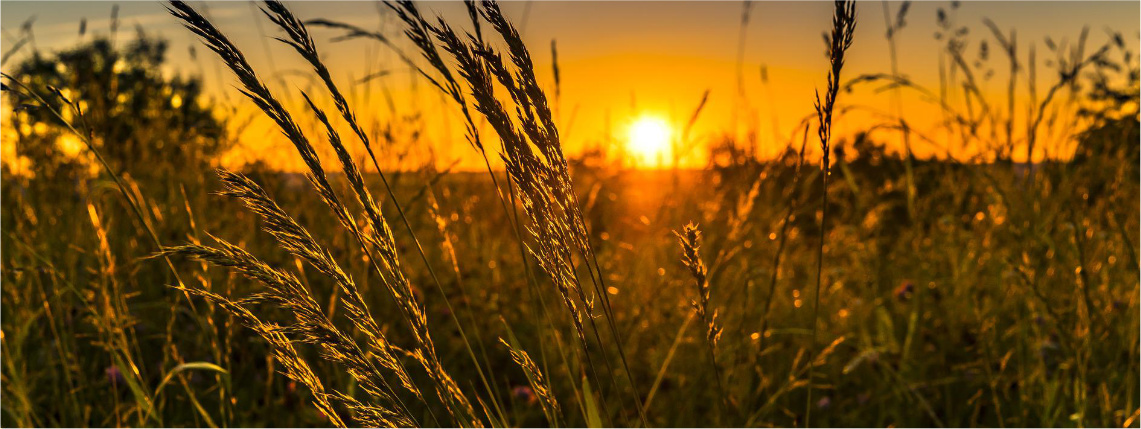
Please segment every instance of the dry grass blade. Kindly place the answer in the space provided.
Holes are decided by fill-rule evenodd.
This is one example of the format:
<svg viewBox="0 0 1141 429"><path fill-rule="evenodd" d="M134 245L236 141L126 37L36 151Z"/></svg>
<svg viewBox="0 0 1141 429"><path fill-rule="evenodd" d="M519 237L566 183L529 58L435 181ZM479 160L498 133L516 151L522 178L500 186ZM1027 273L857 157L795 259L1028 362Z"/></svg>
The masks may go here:
<svg viewBox="0 0 1141 429"><path fill-rule="evenodd" d="M641 397L635 384L625 352L624 337L618 328L606 289L604 278L596 255L588 237L586 224L577 195L574 191L563 152L558 130L545 93L539 86L528 50L517 30L504 16L497 2L490 0L483 0L481 13L507 44L511 60L515 67L516 92L522 93L526 97L514 96L519 104L518 118L527 134L543 155L554 180L547 181L546 185L553 189L566 217L567 237L575 244L585 261L596 296L600 298L610 332L632 391L635 406L642 424L648 426L648 420L640 404ZM495 74L509 90L514 86L507 83L505 74L500 71ZM487 63L494 69L498 63L492 55ZM491 49L481 49L482 52L491 53Z"/></svg>
<svg viewBox="0 0 1141 429"><path fill-rule="evenodd" d="M705 336L708 357L721 398L721 406L727 407L729 403L727 392L722 381L722 372L716 358L716 350L722 331L718 321L718 310L710 308L710 287L707 276L707 268L700 256L701 238L701 232L697 225L690 223L685 225L682 232L674 232L682 248L682 262L688 269L694 280L698 299L690 301L697 315L706 327Z"/></svg>
<svg viewBox="0 0 1141 429"><path fill-rule="evenodd" d="M314 406L328 417L331 423L338 427L347 427L329 401L322 384L306 362L300 357L292 343L281 331L277 326L264 323L244 306L212 292L195 288L179 288L185 292L202 298L222 308L237 318L241 323L257 333L269 343L277 360L283 364L283 373L291 379L309 388L313 395Z"/></svg>
<svg viewBox="0 0 1141 429"><path fill-rule="evenodd" d="M194 244L168 248L163 253L183 255L218 266L231 268L246 277L260 282L267 290L237 302L242 305L264 303L272 304L291 312L295 323L282 327L275 327L274 331L284 334L297 335L302 342L313 344L320 347L324 359L344 365L346 370L360 385L369 394L395 406L385 413L399 426L413 421L407 410L395 396L393 391L367 354L362 351L353 340L337 328L296 277L273 268L236 246L216 238L218 248ZM231 306L222 306L243 321L252 316L236 313ZM258 326L243 322L265 337ZM195 294L214 300L201 292Z"/></svg>
<svg viewBox="0 0 1141 429"><path fill-rule="evenodd" d="M382 366L392 371L398 376L401 386L420 397L419 391L412 382L407 372L396 357L390 344L372 316L357 286L349 276L343 272L326 249L317 244L308 231L289 216L256 184L242 175L220 169L219 173L224 185L223 194L237 199L262 218L266 225L264 229L272 235L285 250L306 261L323 274L334 281L344 296L342 301L353 324L368 336L370 347Z"/></svg>
<svg viewBox="0 0 1141 429"><path fill-rule="evenodd" d="M467 414L463 417L469 421L475 421L471 405L450 379L439 362L428 332L426 319L411 294L411 288L400 268L391 229L381 215L380 209L365 185L360 172L324 113L306 95L305 98L317 117L327 130L330 143L335 150L360 204L364 208L373 233L370 241L380 249L387 273L380 273L396 283L390 289L404 310L417 335L417 342L425 357L431 361L429 370L437 381L437 386L446 403L460 407ZM267 0L265 14L289 35L289 39L278 39L292 47L309 63L325 85L343 119L348 123L369 154L409 232L415 240L415 235L378 164L368 135L359 124L346 99L332 79L329 70L320 59L316 46L304 25L281 2ZM416 245L436 284L442 292L442 287L417 239Z"/></svg>
<svg viewBox="0 0 1141 429"><path fill-rule="evenodd" d="M514 362L523 370L534 393L539 399L549 423L553 426L557 427L559 423L559 417L561 413L559 405L547 381L543 375L539 367L535 364L526 351L514 348L504 339L500 337L500 342L507 347Z"/></svg>
<svg viewBox="0 0 1141 429"><path fill-rule="evenodd" d="M442 18L435 24L428 23L410 1L390 5L407 22L409 35L431 61L439 55L434 44L423 36L430 34L442 44L444 50L456 60L458 73L467 83L472 92L475 110L484 116L501 139L504 163L509 177L519 188L520 200L532 223L526 227L537 244L528 246L542 268L555 283L575 325L591 373L596 374L589 354L584 320L592 326L589 331L599 343L603 343L592 315L594 300L582 289L573 255L576 251L588 261L594 260L585 231L585 225L569 180L569 176L548 109L540 107L538 116L533 106L547 105L541 91L534 83L529 94L526 83L516 84L516 77L524 81L531 71L512 74L492 49L471 35L465 43ZM506 38L519 36L504 20L495 3L484 3L481 14ZM495 80L507 89L516 105L517 127L506 107L496 96L494 86ZM595 267L590 267L590 278L595 287L594 297L602 295L600 280L595 279ZM608 317L615 340L621 338L613 324L612 318ZM529 57L522 61L521 55L514 55L518 64L530 64ZM580 314L580 308L586 312L587 318ZM625 363L624 353L619 346L619 351ZM444 70L445 76L452 76L451 72ZM609 359L603 359L609 369Z"/></svg>
<svg viewBox="0 0 1141 429"><path fill-rule="evenodd" d="M620 334L615 324L596 257L587 237L585 223L572 185L556 127L545 94L538 85L530 56L517 31L505 18L495 2L481 2L480 14L506 42L512 71L493 49L478 37L470 36L464 41L440 18L436 24L429 24L409 1L389 5L408 23L407 34L422 50L431 63L440 64L436 47L425 37L431 33L456 60L459 75L466 80L472 92L475 110L484 116L501 139L504 163L510 178L518 185L523 208L533 222L527 227L536 243L531 249L543 269L556 283L574 320L581 339L585 335L578 309L566 292L573 292L586 314L591 327L595 325L593 316L594 299L600 297L613 340L628 377L630 373ZM582 288L574 257L575 252L583 258L594 288L592 296L588 296ZM495 95L495 81L507 90L516 107L514 116ZM598 329L591 329L591 334L602 344ZM638 408L644 425L646 420Z"/></svg>
<svg viewBox="0 0 1141 429"><path fill-rule="evenodd" d="M429 374L443 403L460 425L477 425L471 406L437 358L422 309L412 296L411 287L401 271L392 233L364 184L360 173L324 114L306 97L318 118L327 128L330 141L335 150L372 227L373 235L366 238L332 188L315 151L307 138L290 115L258 78L241 53L220 31L193 9L181 2L171 2L171 12L218 54L243 84L243 92L268 116L272 119L297 149L309 170L307 176L343 227L352 233L381 275L413 331L417 346L411 355ZM315 243L254 185L238 176L227 176L231 192L277 227L268 229L285 247L334 280L345 293L353 322L363 326L375 346L384 342L356 287L336 265L326 252L318 251ZM333 96L338 108L372 155L367 136L357 123L345 99L333 83L327 70L319 60L311 38L303 26L281 3L267 1L266 15L289 34L290 40L280 40L292 46L311 63ZM422 399L421 395L395 358L389 359L391 352L385 343L376 347L388 362L385 366L399 373L402 385ZM371 250L374 246L382 253L380 258L371 257ZM379 259L384 268L376 266ZM457 407L462 414L455 415Z"/></svg>
<svg viewBox="0 0 1141 429"><path fill-rule="evenodd" d="M822 198L820 240L818 250L816 283L814 295L808 378L808 386L805 417L805 428L810 426L812 405L813 375L813 358L816 349L820 295L823 271L823 252L827 227L828 202L827 198L832 128L832 119L840 84L840 76L844 63L844 55L852 43L856 23L855 0L835 0L834 7L833 28L828 40L828 53L830 65L828 73L827 90L824 100L820 99L819 91L816 95L816 109L818 121L818 135L822 152Z"/></svg>
<svg viewBox="0 0 1141 429"><path fill-rule="evenodd" d="M464 425L473 424L476 418L470 403L445 371L436 354L422 309L413 296L410 283L403 273L391 229L382 216L380 208L365 185L361 173L325 114L315 105L307 94L302 94L318 119L325 127L330 144L335 150L358 201L364 209L373 234L366 239L349 223L345 225L353 229L366 253L370 244L377 247L384 270L379 273L386 281L389 291L393 295L414 332L418 347L417 354L434 381L440 398L450 410L458 408ZM311 65L330 93L338 110L365 147L379 172L379 167L368 135L359 124L346 99L333 81L327 67L321 62L315 46L304 25L280 2L266 2L266 15L289 35L289 40L278 39L292 47ZM437 286L442 289L417 239L417 247ZM398 210L410 234L415 235L398 204ZM395 204L395 197L382 172L379 173Z"/></svg>
<svg viewBox="0 0 1141 429"><path fill-rule="evenodd" d="M683 228L683 232L674 232L682 248L682 261L689 270L695 281L698 299L691 302L698 315L707 326L706 340L715 347L720 337L722 330L717 322L717 310L709 311L710 289L707 277L707 269L700 256L701 238L701 231L697 225L690 223Z"/></svg>

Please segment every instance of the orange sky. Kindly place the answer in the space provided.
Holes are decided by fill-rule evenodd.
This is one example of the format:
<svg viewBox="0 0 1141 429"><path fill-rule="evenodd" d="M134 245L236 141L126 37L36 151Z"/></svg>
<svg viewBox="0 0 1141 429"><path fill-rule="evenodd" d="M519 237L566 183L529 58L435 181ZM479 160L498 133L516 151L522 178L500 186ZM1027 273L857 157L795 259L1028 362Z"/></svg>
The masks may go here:
<svg viewBox="0 0 1141 429"><path fill-rule="evenodd" d="M738 62L743 2L506 2L503 7L527 40L544 83L552 84L550 43L557 39L562 85L559 113L565 146L570 154L608 142L620 149L635 118L653 115L679 127L686 121L707 89L711 95L691 135L694 148L682 162L688 166L703 166L706 142L725 134L743 139L753 129L762 157L781 148L797 122L812 112L813 90L824 84L826 61L820 36L831 20L830 2L754 2ZM398 115L420 114L424 144L416 146L414 158L424 156L429 146L443 166L459 158L462 167L479 167L463 139L455 109L401 65L390 51L375 42L328 42L337 32L313 29L318 45L342 86L383 69L389 75L357 87L352 101L360 116L386 121L392 117L384 93L390 94ZM975 58L979 39L992 43L989 65L996 73L982 88L1004 104L1007 67L982 19L987 16L1004 29L1017 29L1022 57L1032 42L1039 52L1039 87L1044 89L1055 74L1047 70L1044 38L1075 41L1084 25L1091 27L1090 46L1099 46L1107 40L1107 28L1121 31L1131 49L1138 50L1138 2L965 2L952 13L954 21L970 29L967 58ZM250 107L234 90L231 76L155 2L127 2L120 4L121 37L133 36L135 26L171 40L169 73L201 75L218 98ZM287 47L262 35L276 35L275 29L246 2L220 2L204 4L218 26L241 47L264 78L282 70L288 86L270 85L283 98L308 82L293 73L306 69ZM14 44L22 22L32 16L37 48L48 51L76 43L79 18L87 17L89 32L106 34L112 2L40 3L5 1L1 5L4 50ZM951 9L948 2L913 3L898 41L900 72L937 91L941 42L934 39L937 8ZM843 78L890 71L882 2L859 2L857 31ZM395 34L400 28L392 15L374 2L298 2L289 4L299 17L339 20ZM242 144L258 150L237 152L227 161L236 164L255 156L284 169L296 166L296 157L264 123L245 133ZM840 96L840 103L891 112L890 95L866 89ZM936 125L937 111L929 104L912 97L903 99L907 118L923 131ZM841 136L883 121L866 114L854 114L837 122L837 134ZM466 23L461 3L429 2L421 5L457 23ZM882 132L876 138L898 146L896 133ZM761 85L761 66L765 66L770 85ZM190 45L197 49L197 62L189 59ZM917 144L915 150L922 155L932 151ZM894 13L900 3L886 4ZM1026 89L1024 74L1019 88Z"/></svg>

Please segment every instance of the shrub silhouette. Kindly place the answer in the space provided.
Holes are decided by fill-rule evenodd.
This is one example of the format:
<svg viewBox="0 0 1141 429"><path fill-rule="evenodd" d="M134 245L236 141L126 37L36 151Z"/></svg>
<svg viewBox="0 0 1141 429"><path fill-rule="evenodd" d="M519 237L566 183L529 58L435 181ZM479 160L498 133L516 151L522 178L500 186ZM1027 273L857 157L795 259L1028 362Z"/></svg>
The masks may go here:
<svg viewBox="0 0 1141 429"><path fill-rule="evenodd" d="M13 68L12 76L38 91L55 88L81 108L86 126L113 168L121 169L130 165L181 166L206 162L230 145L225 123L203 97L202 83L198 77L165 77L161 71L168 48L168 42L141 34L126 46L117 46L108 38L100 38L48 56L36 51ZM30 158L35 173L52 175L66 172L74 162L58 139L69 134L58 118L25 94L13 92L11 100L17 114L10 116L17 136L17 154ZM54 109L68 116L74 115L60 98L42 95ZM164 169L131 169L156 175L177 172Z"/></svg>

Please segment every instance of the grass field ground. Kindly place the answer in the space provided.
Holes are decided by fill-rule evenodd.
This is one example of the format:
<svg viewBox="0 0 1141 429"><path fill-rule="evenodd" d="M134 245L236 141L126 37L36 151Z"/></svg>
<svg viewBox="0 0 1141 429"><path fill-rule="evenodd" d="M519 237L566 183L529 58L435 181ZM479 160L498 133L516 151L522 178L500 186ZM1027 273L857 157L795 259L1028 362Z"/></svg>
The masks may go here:
<svg viewBox="0 0 1141 429"><path fill-rule="evenodd" d="M806 120L777 159L756 159L732 139L711 147L706 169L628 169L588 155L564 154L543 88L535 79L526 47L493 1L468 4L483 33L469 37L403 1L391 5L424 61L423 72L467 119L470 156L495 160L494 172L454 172L428 164L378 172L386 145L394 145L361 124L329 73L304 23L278 2L261 3L268 21L310 66L318 84L305 90L307 103L285 108L231 42L192 6L175 1L171 13L219 56L250 99L283 133L308 167L303 175L250 166L240 172L216 171L190 147L115 155L108 148L117 131L84 91L64 92L5 68L5 101L13 106L11 140L25 146L67 134L96 169L72 161L32 166L28 175L6 162L2 184L2 423L6 426L742 426L1139 427L1139 232L1141 228L1136 59L1122 46L1074 50L1058 67L1060 82L1018 116L1004 116L1006 100L975 99L991 110L946 105L947 127L938 139L909 129L904 116L885 119L882 129L930 144L993 146L990 159L918 158L886 151L873 132L831 137L830 123L844 120L842 101L849 83L888 82L905 91L912 84L895 75L840 77L854 4L838 1L829 59L822 59L818 115ZM1073 155L1024 165L1011 160L1015 140L1033 145L1040 130L1069 130L1078 146ZM181 139L195 112L184 109L176 122L140 121L125 134L138 139ZM805 147L823 147L829 164L805 155Z"/></svg>

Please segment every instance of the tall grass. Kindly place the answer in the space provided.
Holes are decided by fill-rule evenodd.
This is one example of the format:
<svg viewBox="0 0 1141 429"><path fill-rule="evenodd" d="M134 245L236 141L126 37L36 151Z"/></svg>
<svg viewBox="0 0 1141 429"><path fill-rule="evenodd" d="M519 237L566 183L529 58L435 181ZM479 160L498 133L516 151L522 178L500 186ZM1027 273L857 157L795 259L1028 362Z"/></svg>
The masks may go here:
<svg viewBox="0 0 1141 429"><path fill-rule="evenodd" d="M809 379L806 398L805 427L810 427L811 420L813 383L813 370L816 360L815 352L817 336L821 287L823 275L823 267L825 240L827 232L828 208L828 179L830 175L830 159L833 115L839 90L841 85L840 76L844 63L844 54L852 44L856 22L855 1L836 0L832 27L827 50L830 64L825 95L823 101L817 91L815 105L818 122L818 134L822 156L821 164L822 172L822 186L820 228L820 242L818 248L816 282L813 298L812 333L809 356Z"/></svg>
<svg viewBox="0 0 1141 429"><path fill-rule="evenodd" d="M708 353L709 364L712 369L714 379L722 398L722 407L728 406L728 397L722 381L722 371L716 357L716 347L722 333L722 329L719 325L718 316L718 310L710 307L710 288L707 276L707 269L700 256L701 238L701 231L695 224L687 224L681 232L675 232L682 248L682 261L689 270L694 279L697 298L691 302L695 313L706 328L705 340ZM729 410L722 408L720 412L724 413Z"/></svg>
<svg viewBox="0 0 1141 429"><path fill-rule="evenodd" d="M570 249L576 249L586 265L595 296L599 297L627 377L630 371L604 287L601 272L586 234L586 227L569 175L546 96L536 82L529 54L516 32L493 2L482 3L479 13L506 41L517 74L512 76L498 55L478 37L471 37L473 46L462 42L446 23L430 24L409 1L390 5L410 27L407 33L445 78L447 88L432 80L463 107L472 144L483 149L459 87L429 37L435 37L459 63L459 73L473 90L476 110L492 123L504 144L506 167L513 184L517 185L523 206L533 222L529 229L540 248L531 250L542 268L556 283L572 318L596 385L599 379L591 361L582 307L595 340L601 345L603 341L593 313L594 298L586 296ZM433 380L437 394L456 425L476 424L476 412L439 362L424 317L402 273L391 232L366 186L360 173L324 113L305 95L316 117L327 127L328 138L362 207L372 234L366 237L330 185L315 151L292 117L260 81L239 50L207 20L182 2L171 2L172 13L224 60L244 87L244 93L275 122L298 151L309 170L307 177L344 227L352 232L390 292L413 331L418 347L413 355ZM266 230L291 252L337 280L347 300L353 324L368 333L378 350L388 349L351 279L346 278L329 257L317 257L326 252L314 243L293 244L287 241L297 236L307 236L280 211L268 196L239 179L229 178L229 182L242 182L247 191L231 191L271 224ZM313 66L344 118L362 142L410 233L414 234L378 164L367 137L320 59L304 26L280 3L268 2L266 14L291 37L287 42ZM521 109L518 118L521 133L494 95L492 76L512 94ZM393 400L391 389L383 392L374 378L369 392L384 402ZM327 352L327 356L352 368L362 366L359 362ZM396 372L406 387L411 387L408 377L392 364L384 366ZM206 261L237 267L242 266L216 255ZM384 410L400 421L411 421L410 415ZM376 248L383 266L378 266L370 248ZM414 240L423 259L429 263L418 240ZM642 408L634 405L645 424ZM298 319L299 326L314 321ZM434 282L440 282L428 265ZM603 355L603 360L609 368L610 360Z"/></svg>
<svg viewBox="0 0 1141 429"><path fill-rule="evenodd" d="M835 2L826 78L814 114L801 121L778 158L761 162L734 139L709 150L724 154L701 171L620 172L567 154L558 103L569 73L544 82L519 31L496 2L465 2L466 17L450 22L409 1L387 2L377 10L396 27L365 28L327 19L304 20L278 1L255 4L269 31L305 64L315 83L299 90L255 65L202 10L175 0L167 8L218 57L256 113L270 120L304 165L304 178L257 168L142 180L104 161L93 179L22 177L4 169L2 370L1 420L11 426L799 426L1138 426L1138 234L1137 129L1137 66L1123 41L1088 49L1088 32L1075 43L1047 43L1055 70L1040 73L1034 48L988 20L983 38L1001 47L1000 68L1012 72L1000 97L990 96L952 9L937 15L945 85L931 90L907 79L895 60L884 73L841 79L856 20L855 2ZM487 175L400 165L400 145L427 145L425 140L401 141L397 123L377 125L354 85L388 85L374 73L351 84L322 56L321 31L344 43L379 43L431 87L460 119L473 156L481 158ZM4 90L36 104L14 110L63 106L72 112L51 112L99 163L107 144L71 93L5 73ZM863 109L840 101L840 94L877 84L897 101L882 122L853 137L834 135L832 125ZM947 118L941 127L925 131L912 126L902 100L917 94ZM889 45L900 35L907 6L894 11L884 5ZM705 93L676 145L696 145L689 131L707 103ZM822 152L819 171L806 154L812 130ZM903 154L888 153L878 138L904 139ZM1047 160L1025 169L1012 161L1020 153ZM929 145L943 157L922 160L912 146ZM984 147L983 155L960 160L958 146ZM1053 74L1045 93L1036 94L1037 79ZM427 110L412 104L408 117Z"/></svg>

